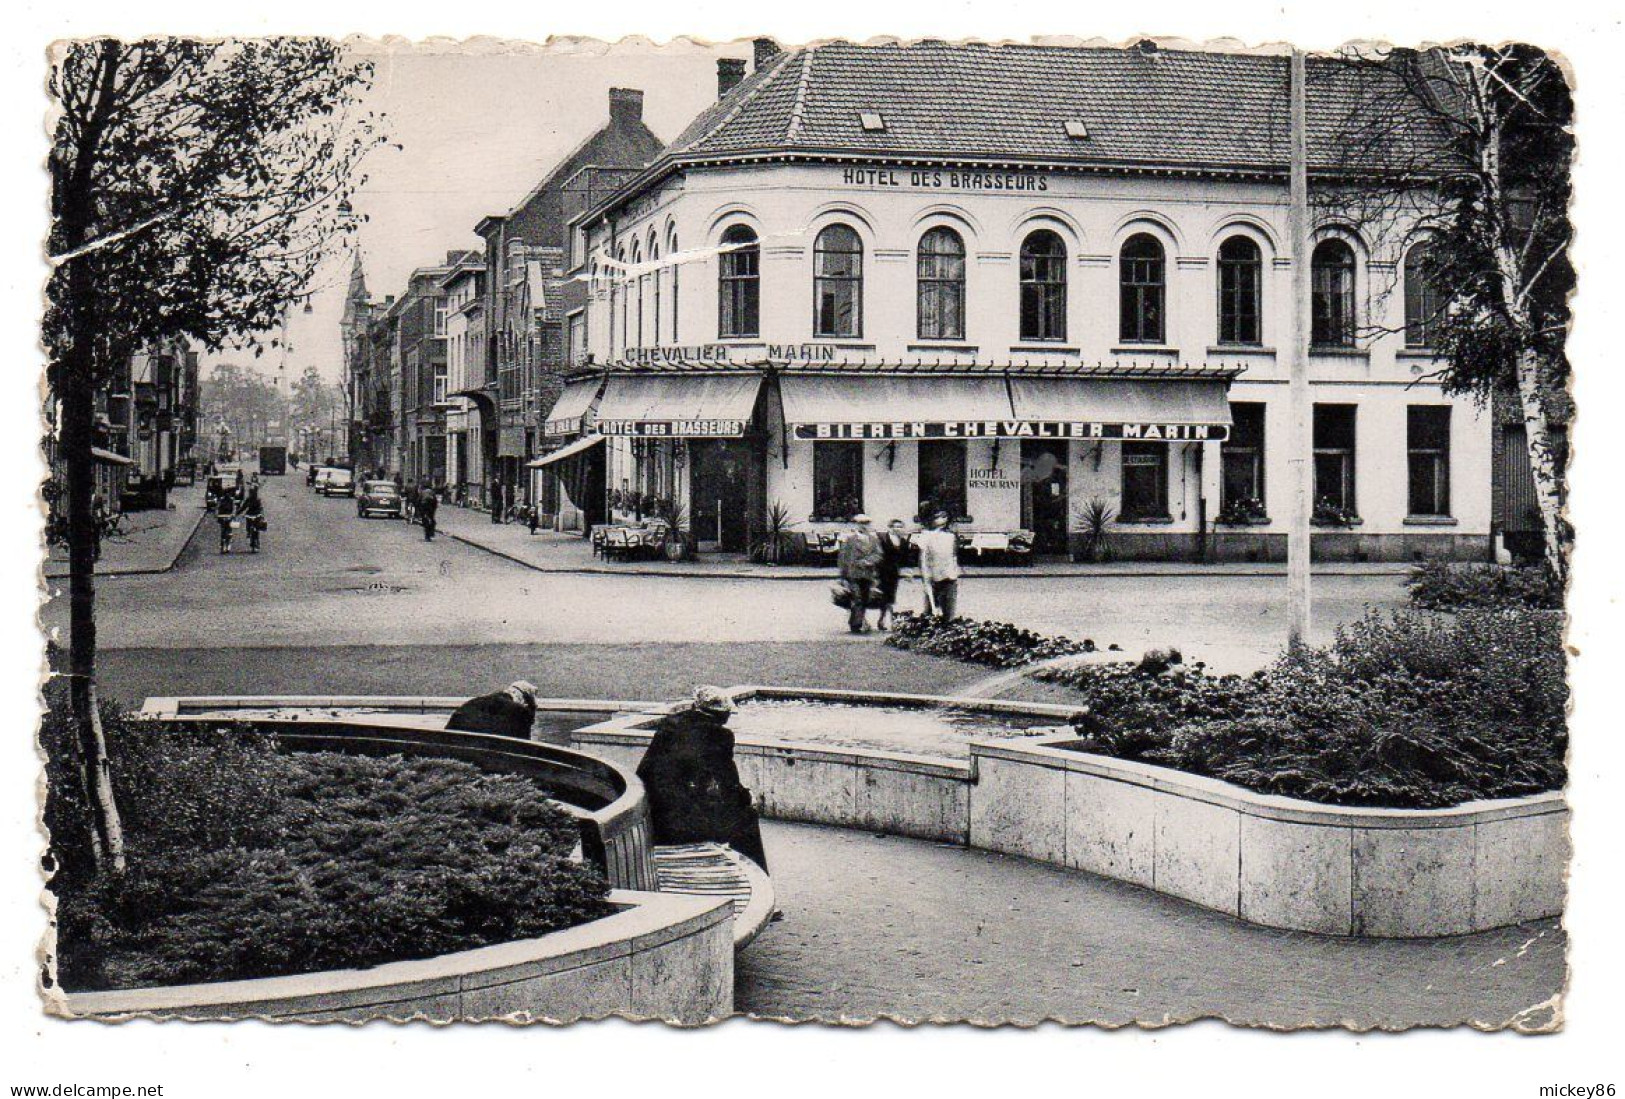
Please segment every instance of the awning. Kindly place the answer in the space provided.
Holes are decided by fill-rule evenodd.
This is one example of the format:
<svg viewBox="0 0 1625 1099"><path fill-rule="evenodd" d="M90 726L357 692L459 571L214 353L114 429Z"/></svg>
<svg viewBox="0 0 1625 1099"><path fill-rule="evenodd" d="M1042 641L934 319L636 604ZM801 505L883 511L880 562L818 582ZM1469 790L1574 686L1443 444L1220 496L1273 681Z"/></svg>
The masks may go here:
<svg viewBox="0 0 1625 1099"><path fill-rule="evenodd" d="M746 375L684 375L610 376L592 429L602 435L670 437L737 437L744 434L750 422L762 378L755 373Z"/></svg>
<svg viewBox="0 0 1625 1099"><path fill-rule="evenodd" d="M598 396L603 384L603 378L593 378L569 383L544 422L543 431L544 436L559 436L576 434L582 431L584 420Z"/></svg>
<svg viewBox="0 0 1625 1099"><path fill-rule="evenodd" d="M978 425L970 434L982 436L998 433L981 429L1011 420L1012 411L1004 378L883 376L839 377L816 375L786 375L780 381L786 427L796 439L844 439L965 437L964 426Z"/></svg>
<svg viewBox="0 0 1625 1099"><path fill-rule="evenodd" d="M102 448L92 447L91 452L94 459L105 464L128 466L134 464L133 459Z"/></svg>
<svg viewBox="0 0 1625 1099"><path fill-rule="evenodd" d="M536 469L547 467L571 459L604 442L604 436L590 435L574 441L554 451L535 459L528 463L529 468Z"/></svg>
<svg viewBox="0 0 1625 1099"><path fill-rule="evenodd" d="M1225 381L1210 380L1162 379L1010 378L1011 397L1016 420L1047 437L1165 440L1225 440L1231 422Z"/></svg>

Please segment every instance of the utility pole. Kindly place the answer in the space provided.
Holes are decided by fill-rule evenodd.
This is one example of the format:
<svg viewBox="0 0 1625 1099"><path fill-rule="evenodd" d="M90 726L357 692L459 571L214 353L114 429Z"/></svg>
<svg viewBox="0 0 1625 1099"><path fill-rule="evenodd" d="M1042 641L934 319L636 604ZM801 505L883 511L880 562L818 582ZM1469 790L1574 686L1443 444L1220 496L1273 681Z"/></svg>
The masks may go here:
<svg viewBox="0 0 1625 1099"><path fill-rule="evenodd" d="M1292 255L1289 319L1289 439L1290 503L1287 563L1288 591L1288 641L1291 646L1307 643L1311 624L1310 576L1313 475L1311 410L1308 379L1311 299L1311 273L1307 173L1306 59L1302 50L1293 49L1290 60L1290 154L1288 228Z"/></svg>

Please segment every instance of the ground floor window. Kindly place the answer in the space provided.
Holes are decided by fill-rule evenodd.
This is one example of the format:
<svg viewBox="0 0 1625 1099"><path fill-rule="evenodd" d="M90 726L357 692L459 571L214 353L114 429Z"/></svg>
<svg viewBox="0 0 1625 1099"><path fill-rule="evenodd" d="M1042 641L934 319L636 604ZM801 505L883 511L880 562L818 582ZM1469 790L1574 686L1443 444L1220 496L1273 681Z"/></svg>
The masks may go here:
<svg viewBox="0 0 1625 1099"><path fill-rule="evenodd" d="M815 442L813 456L813 518L823 520L847 520L864 510L863 445L855 442Z"/></svg>
<svg viewBox="0 0 1625 1099"><path fill-rule="evenodd" d="M1126 521L1138 521L1168 518L1168 448L1166 444L1154 442L1125 442L1123 446L1120 518Z"/></svg>
<svg viewBox="0 0 1625 1099"><path fill-rule="evenodd" d="M1409 515L1421 517L1441 517L1450 515L1450 408L1446 406L1409 406L1407 421L1409 476Z"/></svg>
<svg viewBox="0 0 1625 1099"><path fill-rule="evenodd" d="M1355 477L1356 469L1356 450L1355 431L1356 407L1351 405L1316 404L1313 411L1313 434L1315 501L1315 514L1329 521L1357 516Z"/></svg>
<svg viewBox="0 0 1625 1099"><path fill-rule="evenodd" d="M1232 426L1228 437L1221 445L1221 520L1263 519L1266 515L1264 463L1265 445L1265 406L1261 403L1231 403Z"/></svg>
<svg viewBox="0 0 1625 1099"><path fill-rule="evenodd" d="M967 505L967 461L966 444L961 440L927 440L919 443L918 492L920 503L918 520L925 522L939 510L946 510L953 520L969 520Z"/></svg>

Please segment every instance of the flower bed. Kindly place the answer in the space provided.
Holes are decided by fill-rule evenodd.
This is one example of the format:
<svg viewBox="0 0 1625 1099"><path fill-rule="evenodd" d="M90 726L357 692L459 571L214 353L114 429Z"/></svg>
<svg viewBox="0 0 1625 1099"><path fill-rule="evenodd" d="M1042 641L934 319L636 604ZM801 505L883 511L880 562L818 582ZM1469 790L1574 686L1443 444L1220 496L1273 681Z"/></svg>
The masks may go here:
<svg viewBox="0 0 1625 1099"><path fill-rule="evenodd" d="M129 868L120 880L97 875L64 838L83 834L85 812L65 751L70 731L61 706L53 705L43 726L50 784L45 817L55 843L59 982L68 989L123 988L289 975L428 957L538 936L611 914L602 873L569 858L578 837L577 824L526 778L490 774L453 760L359 757L325 752L279 753L269 737L227 728L136 732L125 716L109 708L106 731L126 832Z"/></svg>
<svg viewBox="0 0 1625 1099"><path fill-rule="evenodd" d="M1440 561L1424 561L1414 567L1407 581L1411 603L1416 607L1433 610L1456 610L1464 608L1523 608L1558 610L1563 609L1563 589L1543 566L1517 567L1483 564L1463 564Z"/></svg>
<svg viewBox="0 0 1625 1099"><path fill-rule="evenodd" d="M1089 712L1077 723L1077 751L1152 763L1231 782L1255 791L1338 805L1436 809L1477 799L1512 797L1558 789L1566 782L1566 669L1559 621L1551 614L1527 610L1475 611L1444 617L1411 613L1368 616L1342 630L1327 649L1300 648L1252 677L1208 675L1202 665L1169 667L1161 661L1126 664L1088 664L1037 669L1034 678L1074 689ZM1082 642L1041 637L1005 624L909 622L899 646L999 667L1018 667L1052 655L1086 651Z"/></svg>
<svg viewBox="0 0 1625 1099"><path fill-rule="evenodd" d="M963 618L944 620L938 617L901 612L895 616L891 632L886 641L889 646L996 668L1012 668L1056 657L1097 651L1093 640L1076 641L1070 638L1047 636L1006 623Z"/></svg>

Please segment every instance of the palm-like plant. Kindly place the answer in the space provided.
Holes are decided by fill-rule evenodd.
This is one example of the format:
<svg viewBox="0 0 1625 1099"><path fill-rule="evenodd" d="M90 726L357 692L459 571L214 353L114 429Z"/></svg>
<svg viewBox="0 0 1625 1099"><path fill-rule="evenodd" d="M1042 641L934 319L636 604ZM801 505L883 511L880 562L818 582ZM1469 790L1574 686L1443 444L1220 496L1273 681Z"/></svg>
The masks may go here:
<svg viewBox="0 0 1625 1099"><path fill-rule="evenodd" d="M780 502L775 501L769 508L766 514L762 537L751 556L766 563L778 564L783 558L792 520L790 510Z"/></svg>
<svg viewBox="0 0 1625 1099"><path fill-rule="evenodd" d="M1081 506L1076 516L1077 526L1082 539L1081 557L1087 562L1098 562L1106 560L1109 555L1109 544L1110 526L1117 513L1103 497L1093 497Z"/></svg>

